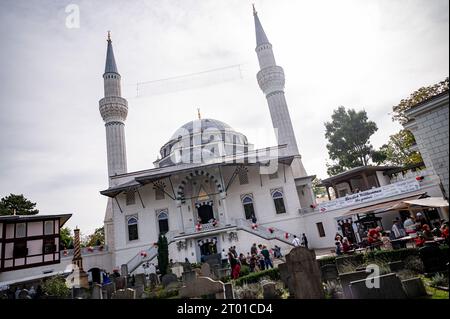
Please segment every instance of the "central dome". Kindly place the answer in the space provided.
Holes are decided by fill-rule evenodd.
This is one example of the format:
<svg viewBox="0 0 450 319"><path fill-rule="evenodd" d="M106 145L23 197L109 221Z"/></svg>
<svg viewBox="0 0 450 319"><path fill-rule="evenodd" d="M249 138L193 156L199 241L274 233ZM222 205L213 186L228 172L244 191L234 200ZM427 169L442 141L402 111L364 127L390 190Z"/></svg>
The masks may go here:
<svg viewBox="0 0 450 319"><path fill-rule="evenodd" d="M172 136L170 140L178 140L181 135L181 139L187 135L190 135L194 133L194 129L196 134L198 132L202 132L205 130L212 131L210 132L217 131L234 131L231 126L221 121L213 119L196 119L198 120L191 121L185 124L178 129Z"/></svg>
<svg viewBox="0 0 450 319"><path fill-rule="evenodd" d="M213 119L198 119L189 122L177 129L168 142L162 146L160 150L161 159L154 163L159 167L175 165L188 161L192 162L200 158L202 161L206 158L217 157L236 154L248 151L248 142L246 137L241 133L237 132L229 125L221 121Z"/></svg>

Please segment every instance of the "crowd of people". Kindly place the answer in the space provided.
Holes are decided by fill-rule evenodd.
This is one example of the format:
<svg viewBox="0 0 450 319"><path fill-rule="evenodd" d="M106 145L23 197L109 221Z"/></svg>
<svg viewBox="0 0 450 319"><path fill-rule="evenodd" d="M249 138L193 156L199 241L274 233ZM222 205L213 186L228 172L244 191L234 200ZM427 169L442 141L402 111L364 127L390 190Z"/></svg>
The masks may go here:
<svg viewBox="0 0 450 319"><path fill-rule="evenodd" d="M242 266L248 266L250 272L254 272L263 270L273 268L273 258L281 258L282 256L280 247L276 245L271 249L264 245L254 243L250 248L250 252L245 253L238 253L235 246L230 247L227 253L224 248L221 253L222 265L224 268L229 264L231 268L231 276L233 280L239 278Z"/></svg>
<svg viewBox="0 0 450 319"><path fill-rule="evenodd" d="M380 249L391 249L406 248L407 239L413 240L416 247L423 247L427 241L442 242L449 244L449 225L447 220L436 221L432 225L420 212L413 216L409 216L403 221L398 217L394 220L390 231L384 231L380 226L368 229L366 236L360 244L350 242L348 238L337 233L335 237L335 251L336 255L348 254L359 248Z"/></svg>
<svg viewBox="0 0 450 319"><path fill-rule="evenodd" d="M36 290L34 286L29 286L28 288L24 285L20 286L22 287L9 288L2 291L0 291L0 299L40 299L42 298L44 294L41 285L37 285L37 286Z"/></svg>

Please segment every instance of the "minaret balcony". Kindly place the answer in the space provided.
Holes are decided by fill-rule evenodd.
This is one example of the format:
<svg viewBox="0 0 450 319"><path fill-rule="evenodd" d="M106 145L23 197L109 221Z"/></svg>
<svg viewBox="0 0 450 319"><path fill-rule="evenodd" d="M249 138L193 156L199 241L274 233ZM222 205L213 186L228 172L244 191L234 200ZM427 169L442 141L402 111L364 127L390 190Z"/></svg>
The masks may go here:
<svg viewBox="0 0 450 319"><path fill-rule="evenodd" d="M283 91L285 84L285 77L283 68L279 66L271 66L263 69L258 72L257 77L258 83L262 91L267 95L274 92L279 91Z"/></svg>

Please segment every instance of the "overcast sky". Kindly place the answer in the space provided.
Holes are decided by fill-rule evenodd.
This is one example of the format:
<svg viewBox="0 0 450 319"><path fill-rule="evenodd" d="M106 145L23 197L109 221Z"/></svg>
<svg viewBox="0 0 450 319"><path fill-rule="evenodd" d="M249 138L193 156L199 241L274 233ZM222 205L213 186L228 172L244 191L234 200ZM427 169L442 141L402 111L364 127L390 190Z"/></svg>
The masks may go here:
<svg viewBox="0 0 450 319"><path fill-rule="evenodd" d="M122 76L123 94L129 103L129 113L125 128L129 171L151 168L160 148L180 125L196 118L196 108L201 107L202 117L221 120L243 133L258 147L275 145L268 106L255 78L258 68L251 3L255 2L263 26L273 47L277 63L284 68L286 76L286 96L300 151L308 173L326 177L327 150L323 123L329 120L333 110L339 106L366 110L370 119L377 123L379 131L370 139L375 147L380 146L401 127L391 121L391 107L420 86L436 83L449 75L449 0L344 1L258 0L98 1L0 0L0 198L10 193L23 194L34 202L42 214L73 213L69 225L72 229L77 224L86 235L102 225L107 199L98 193L107 187L105 128L98 109L98 101L102 96L107 30L111 30L117 65ZM137 95L135 84L231 66L241 66L199 76L142 85ZM67 28L65 8L70 4L77 4L80 10L80 28Z"/></svg>

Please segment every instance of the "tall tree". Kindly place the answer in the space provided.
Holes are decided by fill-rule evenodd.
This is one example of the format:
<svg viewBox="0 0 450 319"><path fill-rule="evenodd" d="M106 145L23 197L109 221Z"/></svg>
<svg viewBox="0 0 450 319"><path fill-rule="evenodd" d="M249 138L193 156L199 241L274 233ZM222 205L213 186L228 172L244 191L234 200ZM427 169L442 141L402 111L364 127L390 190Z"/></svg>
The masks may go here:
<svg viewBox="0 0 450 319"><path fill-rule="evenodd" d="M73 243L74 241L72 232L69 227L65 227L61 229L60 234L61 242L62 246L66 249L72 249L73 247Z"/></svg>
<svg viewBox="0 0 450 319"><path fill-rule="evenodd" d="M440 82L433 85L427 86L422 87L413 92L409 97L400 101L397 105L393 106L393 113L392 117L394 121L397 121L404 125L408 120L404 112L417 104L422 102L428 99L445 91L449 91L449 78L447 77L446 79Z"/></svg>
<svg viewBox="0 0 450 319"><path fill-rule="evenodd" d="M326 188L324 186L320 186L322 182L321 179L320 179L316 177L312 182L312 188L315 196L322 197L326 196L327 194Z"/></svg>
<svg viewBox="0 0 450 319"><path fill-rule="evenodd" d="M379 150L386 156L386 162L392 165L407 166L405 165L417 164L423 162L421 155L418 151L410 150L415 143L415 139L412 133L406 129L402 129L397 133L390 136L388 143L383 145Z"/></svg>
<svg viewBox="0 0 450 319"><path fill-rule="evenodd" d="M24 197L23 194L19 195L11 194L8 196L3 197L0 201L0 215L13 215L15 210L16 215L34 215L39 213L39 210L35 209L36 203L34 203Z"/></svg>
<svg viewBox="0 0 450 319"><path fill-rule="evenodd" d="M158 265L160 272L162 276L168 273L169 259L168 244L167 239L162 233L159 237L158 243Z"/></svg>
<svg viewBox="0 0 450 319"><path fill-rule="evenodd" d="M95 229L94 233L90 235L87 236L85 241L84 245L88 247L89 246L97 246L104 245L105 241L104 227L102 225L102 227Z"/></svg>
<svg viewBox="0 0 450 319"><path fill-rule="evenodd" d="M338 109L333 112L331 122L325 122L326 131L325 136L328 140L327 147L330 159L335 162L331 164L327 164L329 175L334 175L348 169L360 166L364 166L369 164L371 160L374 161L374 157L378 161L384 156L375 151L370 143L370 138L378 129L376 123L369 120L366 111L356 111L353 109L346 110L342 105Z"/></svg>

